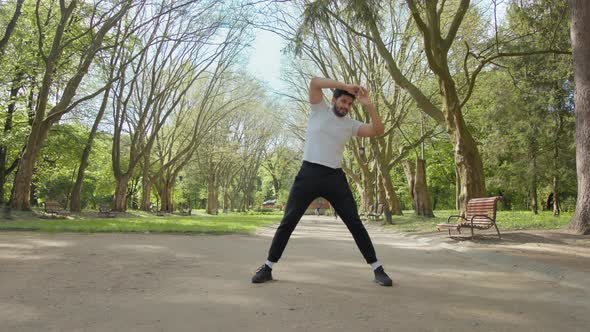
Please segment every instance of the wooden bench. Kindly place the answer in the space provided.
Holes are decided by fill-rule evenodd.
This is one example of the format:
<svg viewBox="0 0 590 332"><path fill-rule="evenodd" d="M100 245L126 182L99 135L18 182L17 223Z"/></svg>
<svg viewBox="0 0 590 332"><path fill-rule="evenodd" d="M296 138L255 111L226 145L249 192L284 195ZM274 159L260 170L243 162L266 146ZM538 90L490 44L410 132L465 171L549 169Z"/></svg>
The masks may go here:
<svg viewBox="0 0 590 332"><path fill-rule="evenodd" d="M384 204L378 204L377 209L376 211L373 211L367 214L368 218L371 219L371 216L374 220L378 220L381 216L383 214Z"/></svg>
<svg viewBox="0 0 590 332"><path fill-rule="evenodd" d="M102 203L104 204L100 204L99 209L99 216L102 217L109 217L113 218L117 216L116 212L111 210L110 205L108 204Z"/></svg>
<svg viewBox="0 0 590 332"><path fill-rule="evenodd" d="M72 214L64 209L59 202L49 200L44 203L44 211L49 214L58 215L62 215L66 216Z"/></svg>
<svg viewBox="0 0 590 332"><path fill-rule="evenodd" d="M442 223L437 225L438 232L442 229L447 229L451 237L451 229L455 229L459 233L461 233L461 228L470 228L472 239L474 235L474 229L488 229L493 226L496 230L499 238L501 239L501 235L497 226L496 221L497 202L503 198L500 195L495 197L490 197L470 199L468 202L465 216L457 215L453 215L448 218L447 223ZM456 217L456 223L451 223L450 220Z"/></svg>
<svg viewBox="0 0 590 332"><path fill-rule="evenodd" d="M179 213L182 215L188 215L190 216L192 212L192 209L189 207L185 205L183 205L179 207Z"/></svg>

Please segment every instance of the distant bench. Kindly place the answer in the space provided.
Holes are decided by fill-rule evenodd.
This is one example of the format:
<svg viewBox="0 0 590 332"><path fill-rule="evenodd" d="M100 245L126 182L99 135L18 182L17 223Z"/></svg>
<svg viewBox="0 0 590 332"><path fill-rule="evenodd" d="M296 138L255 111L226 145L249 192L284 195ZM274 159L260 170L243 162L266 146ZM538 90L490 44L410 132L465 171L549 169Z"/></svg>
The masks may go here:
<svg viewBox="0 0 590 332"><path fill-rule="evenodd" d="M113 218L117 216L116 212L111 209L109 204L108 204L102 203L104 204L100 204L99 209L99 216L102 217L109 217Z"/></svg>
<svg viewBox="0 0 590 332"><path fill-rule="evenodd" d="M179 207L178 210L181 215L188 215L190 216L192 212L192 210L189 206L183 205Z"/></svg>
<svg viewBox="0 0 590 332"><path fill-rule="evenodd" d="M63 215L66 216L72 214L63 208L59 202L49 200L51 201L46 201L44 204L44 211L49 214L59 215Z"/></svg>

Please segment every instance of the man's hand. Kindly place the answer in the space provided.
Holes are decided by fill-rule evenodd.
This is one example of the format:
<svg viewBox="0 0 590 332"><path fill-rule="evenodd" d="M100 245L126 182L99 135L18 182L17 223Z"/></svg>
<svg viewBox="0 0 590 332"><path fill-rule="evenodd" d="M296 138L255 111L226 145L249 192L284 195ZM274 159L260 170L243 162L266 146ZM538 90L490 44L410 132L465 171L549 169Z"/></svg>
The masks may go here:
<svg viewBox="0 0 590 332"><path fill-rule="evenodd" d="M368 90L363 87L359 87L359 91L356 95L356 97L359 103L365 106L369 105L371 103L371 99L370 101Z"/></svg>
<svg viewBox="0 0 590 332"><path fill-rule="evenodd" d="M359 85L347 84L345 88L342 90L344 90L353 95L356 97L357 97L362 90L363 89L362 86Z"/></svg>

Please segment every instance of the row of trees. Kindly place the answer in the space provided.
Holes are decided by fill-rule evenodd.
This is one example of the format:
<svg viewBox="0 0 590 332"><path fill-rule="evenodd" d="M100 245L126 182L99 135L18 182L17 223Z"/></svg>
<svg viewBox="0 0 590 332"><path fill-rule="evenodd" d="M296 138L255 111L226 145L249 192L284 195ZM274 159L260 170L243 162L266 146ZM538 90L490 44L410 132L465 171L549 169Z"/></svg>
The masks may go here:
<svg viewBox="0 0 590 332"><path fill-rule="evenodd" d="M440 196L454 196L457 209L462 210L470 198L488 195L504 195L507 203L536 212L549 204L555 215L559 215L563 197L570 210L576 197L574 123L574 84L571 50L569 5L562 1L510 1L502 10L495 1L473 4L469 1L415 1L411 0L382 2L324 0L296 2L295 10L275 8L277 21L267 22L291 43L293 53L299 57L288 76L294 93L290 96L305 113L305 84L314 74L366 84L372 92L386 127L386 135L378 138L358 139L351 143L345 166L359 193L362 209L370 210L375 196L393 215L402 213L399 196L401 181L400 173L405 174L409 196L415 213L432 217L432 205L446 200ZM440 164L430 166L426 161L430 156L435 163L446 162L446 182L454 182L452 186L441 186L440 174L429 175L427 170L440 171ZM426 177L438 185L434 200L426 186ZM441 152L454 154L453 160L440 160ZM362 110L355 110L356 118L369 120ZM438 151L424 151L429 146ZM305 17L300 25L298 17ZM546 194L539 200L539 192Z"/></svg>
<svg viewBox="0 0 590 332"><path fill-rule="evenodd" d="M84 186L96 187L96 178L86 182L86 171L103 173L111 184L113 210L124 211L131 204L148 211L155 194L163 211L173 211L173 187L188 164L196 165L200 174L209 174L210 194L209 212L216 211L217 186L224 185L224 199L249 207L261 153L267 150L272 132L278 130L266 116L271 107L259 85L240 71L241 54L251 37L251 31L244 18L248 13L248 6L215 0L199 1L101 1L97 2L71 1L38 1L2 3L2 24L5 28L0 56L4 132L0 144L0 199L6 200L5 188L9 187L11 208L28 209L40 193L44 199L55 199L56 189L42 183L62 172L61 179L53 178L64 202L75 212L82 209ZM111 158L105 158L104 151L93 152L98 140L101 147L108 149ZM128 200L136 196L139 189L142 195L133 203Z"/></svg>

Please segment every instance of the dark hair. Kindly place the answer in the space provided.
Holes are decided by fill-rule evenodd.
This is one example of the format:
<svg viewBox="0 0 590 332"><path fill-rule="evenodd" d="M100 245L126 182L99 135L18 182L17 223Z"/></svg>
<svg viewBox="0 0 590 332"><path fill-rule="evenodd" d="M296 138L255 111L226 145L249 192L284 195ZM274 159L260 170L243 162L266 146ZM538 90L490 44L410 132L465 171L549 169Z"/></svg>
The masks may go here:
<svg viewBox="0 0 590 332"><path fill-rule="evenodd" d="M336 100L343 95L345 95L350 96L354 101L356 97L352 94L345 90L337 89L335 89L333 93L333 96Z"/></svg>

